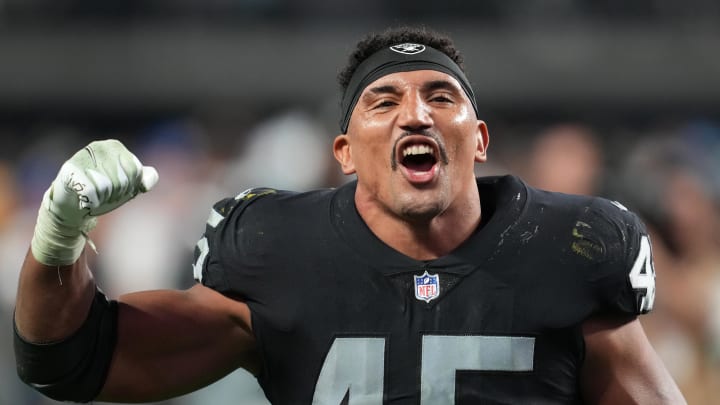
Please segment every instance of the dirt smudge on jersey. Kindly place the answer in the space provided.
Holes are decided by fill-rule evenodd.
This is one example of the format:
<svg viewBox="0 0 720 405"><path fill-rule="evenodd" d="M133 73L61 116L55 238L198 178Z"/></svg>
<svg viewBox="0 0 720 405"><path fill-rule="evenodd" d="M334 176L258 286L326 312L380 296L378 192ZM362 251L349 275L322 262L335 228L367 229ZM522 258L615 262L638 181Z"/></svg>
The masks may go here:
<svg viewBox="0 0 720 405"><path fill-rule="evenodd" d="M530 230L524 231L520 236L520 240L522 244L524 244L528 243L531 239L537 235L539 230L539 226L537 224L532 231Z"/></svg>

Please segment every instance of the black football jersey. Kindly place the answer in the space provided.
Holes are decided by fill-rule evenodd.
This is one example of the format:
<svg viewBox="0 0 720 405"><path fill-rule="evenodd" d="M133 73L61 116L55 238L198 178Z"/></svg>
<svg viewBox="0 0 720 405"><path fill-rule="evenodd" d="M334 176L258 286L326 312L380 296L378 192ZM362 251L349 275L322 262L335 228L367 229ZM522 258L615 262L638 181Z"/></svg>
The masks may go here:
<svg viewBox="0 0 720 405"><path fill-rule="evenodd" d="M354 203L355 181L336 189L300 193L256 188L215 204L205 232L196 249L195 277L199 282L226 295L243 299L251 309L253 329L264 365L258 379L268 399L275 404L421 404L581 404L578 379L585 351L580 325L589 316L596 313L639 314L651 310L654 297L654 275L649 241L641 221L618 203L599 198L551 193L529 187L514 176L478 178L484 220L478 230L449 255L428 261L414 260L392 249L374 235L359 216Z"/></svg>

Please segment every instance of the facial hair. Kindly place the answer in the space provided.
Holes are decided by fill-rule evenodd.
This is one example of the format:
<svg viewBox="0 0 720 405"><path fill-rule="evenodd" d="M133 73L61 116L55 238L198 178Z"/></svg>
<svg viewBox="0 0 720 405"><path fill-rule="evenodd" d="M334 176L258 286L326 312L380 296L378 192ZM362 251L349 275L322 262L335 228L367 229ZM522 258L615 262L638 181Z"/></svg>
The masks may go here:
<svg viewBox="0 0 720 405"><path fill-rule="evenodd" d="M440 157L439 155L439 160L442 164L447 165L449 161L444 143L439 135L433 131L425 129L420 129L422 130L412 131L413 132L408 131L404 132L395 142L392 149L391 154L391 167L393 171L397 170L398 163L396 154L397 146L400 141L406 137L414 135L418 135L425 136L434 140L438 146Z"/></svg>

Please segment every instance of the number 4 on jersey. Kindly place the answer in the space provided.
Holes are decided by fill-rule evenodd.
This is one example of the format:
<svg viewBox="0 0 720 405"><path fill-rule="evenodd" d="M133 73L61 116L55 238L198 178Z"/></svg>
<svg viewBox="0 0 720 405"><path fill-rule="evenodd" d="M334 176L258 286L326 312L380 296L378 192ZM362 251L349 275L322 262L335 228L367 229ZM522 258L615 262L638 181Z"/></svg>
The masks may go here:
<svg viewBox="0 0 720 405"><path fill-rule="evenodd" d="M633 289L635 290L637 296L639 312L646 313L652 310L655 296L655 274L652 256L652 252L650 242L648 236L642 235L640 242L640 248L637 257L629 274L629 279Z"/></svg>
<svg viewBox="0 0 720 405"><path fill-rule="evenodd" d="M457 335L424 335L422 339L420 384L421 396L420 405L453 404L455 399L456 375L458 371L477 371L524 372L533 371L535 343L535 337L506 336ZM381 405L383 401L383 386L385 370L386 337L338 337L333 342L324 362L318 378L312 403L314 405L335 405L343 403L351 405Z"/></svg>

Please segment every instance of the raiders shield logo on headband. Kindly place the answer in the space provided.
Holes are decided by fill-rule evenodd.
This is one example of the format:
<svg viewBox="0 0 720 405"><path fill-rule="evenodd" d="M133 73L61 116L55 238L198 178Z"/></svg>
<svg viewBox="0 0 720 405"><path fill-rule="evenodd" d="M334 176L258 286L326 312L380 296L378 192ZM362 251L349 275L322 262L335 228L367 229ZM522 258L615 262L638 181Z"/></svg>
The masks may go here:
<svg viewBox="0 0 720 405"><path fill-rule="evenodd" d="M390 49L398 53L410 55L421 53L425 50L425 46L421 44L409 43L405 43L396 45L390 47Z"/></svg>

